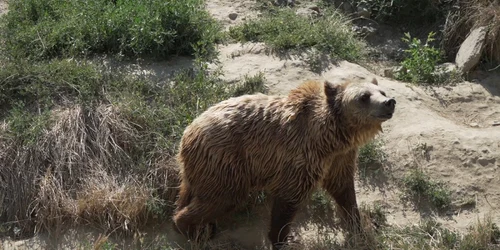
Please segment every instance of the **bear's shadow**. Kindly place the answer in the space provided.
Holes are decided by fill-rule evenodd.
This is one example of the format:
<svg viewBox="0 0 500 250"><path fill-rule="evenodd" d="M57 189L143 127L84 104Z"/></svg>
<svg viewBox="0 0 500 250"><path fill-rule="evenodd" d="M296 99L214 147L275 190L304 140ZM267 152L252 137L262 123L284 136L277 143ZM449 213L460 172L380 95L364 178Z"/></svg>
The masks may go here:
<svg viewBox="0 0 500 250"><path fill-rule="evenodd" d="M267 235L270 223L273 200L271 197L266 197L265 200L259 202L259 204L253 204L247 207L243 207L231 214L225 216L217 222L217 226L220 239L230 239L230 241L243 242L247 242L241 245L252 245L256 247L267 247L268 240ZM321 198L311 198L301 206L295 218L291 224L292 231L297 232L300 239L304 231L315 231L319 232L326 231L337 231L341 229L335 210L335 202L330 200L326 195ZM244 240L242 235L245 235Z"/></svg>
<svg viewBox="0 0 500 250"><path fill-rule="evenodd" d="M374 191L376 190L383 193L391 189L389 182L392 177L392 163L388 161L384 161L383 163L375 163L364 166L358 167L358 181L361 187L370 189L370 190Z"/></svg>

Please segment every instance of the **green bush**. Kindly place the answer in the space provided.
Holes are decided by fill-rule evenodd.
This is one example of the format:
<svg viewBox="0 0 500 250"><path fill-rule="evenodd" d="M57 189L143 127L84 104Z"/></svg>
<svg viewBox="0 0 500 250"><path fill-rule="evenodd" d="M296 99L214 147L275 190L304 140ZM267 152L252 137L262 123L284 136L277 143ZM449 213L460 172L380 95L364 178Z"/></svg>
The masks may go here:
<svg viewBox="0 0 500 250"><path fill-rule="evenodd" d="M404 42L406 42L409 48L405 51L407 55L405 59L401 62L402 70L395 75L398 80L407 81L415 83L429 83L427 84L437 83L436 80L441 78L436 77L436 67L441 58L441 52L440 50L429 45L429 42L433 41L434 32L430 32L428 36L426 43L422 44L421 40L416 38L412 38L409 33L405 33Z"/></svg>
<svg viewBox="0 0 500 250"><path fill-rule="evenodd" d="M208 55L214 51L214 43L221 38L220 27L203 8L203 0L174 0L170 1L154 0L139 1L135 0L118 0L114 1L106 0L81 1L49 0L11 0L9 4L9 12L4 16L2 33L6 40L6 50L16 57L35 59L45 59L57 57L66 57L85 56L95 53L107 53L131 57L142 56L152 56L163 59L175 54L184 55L191 55L195 53L195 46L202 55Z"/></svg>
<svg viewBox="0 0 500 250"><path fill-rule="evenodd" d="M308 17L296 14L293 9L289 9L277 8L272 11L266 12L262 18L248 21L240 25L230 28L229 34L232 38L242 42L264 42L274 49L283 51L287 50L298 51L313 48L331 56L336 59L355 60L362 58L362 42L356 38L354 33L350 28L347 19L338 12L334 11L325 10L323 16L316 18Z"/></svg>
<svg viewBox="0 0 500 250"><path fill-rule="evenodd" d="M24 60L17 60L13 62L7 62L0 70L0 107L7 109L19 103L28 107L36 107L39 109L46 109L58 104L71 103L87 103L97 99L102 98L102 87L106 85L106 81L110 81L110 77L100 73L97 68L87 63L79 63L75 61L65 60L52 60L47 62L31 63Z"/></svg>

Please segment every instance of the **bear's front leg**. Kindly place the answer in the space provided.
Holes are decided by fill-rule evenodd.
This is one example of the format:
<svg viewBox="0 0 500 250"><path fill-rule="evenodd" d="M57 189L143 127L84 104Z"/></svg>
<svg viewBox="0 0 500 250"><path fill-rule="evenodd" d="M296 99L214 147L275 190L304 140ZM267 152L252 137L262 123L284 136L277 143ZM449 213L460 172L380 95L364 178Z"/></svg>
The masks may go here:
<svg viewBox="0 0 500 250"><path fill-rule="evenodd" d="M332 196L335 200L337 204L339 213L342 220L344 224L351 233L357 234L361 232L361 228L360 213L357 204L354 185L354 180L346 180L343 188L334 192L328 191Z"/></svg>
<svg viewBox="0 0 500 250"><path fill-rule="evenodd" d="M290 233L290 225L294 218L299 208L300 203L296 202L287 201L281 198L276 197L272 209L270 230L268 234L269 240L271 241L273 250L279 249L287 243L286 240Z"/></svg>
<svg viewBox="0 0 500 250"><path fill-rule="evenodd" d="M357 150L350 150L348 153L336 156L332 163L332 165L327 176L323 181L323 188L333 197L337 204L339 214L343 223L351 233L360 233L362 229L361 226L360 214L357 203L354 181L354 175L356 168Z"/></svg>

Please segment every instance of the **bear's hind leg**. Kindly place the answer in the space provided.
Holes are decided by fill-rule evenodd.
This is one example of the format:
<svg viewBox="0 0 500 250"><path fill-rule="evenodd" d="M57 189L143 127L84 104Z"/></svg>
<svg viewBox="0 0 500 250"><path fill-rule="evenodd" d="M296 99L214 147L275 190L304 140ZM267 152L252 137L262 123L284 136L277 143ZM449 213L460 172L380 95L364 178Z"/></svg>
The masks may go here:
<svg viewBox="0 0 500 250"><path fill-rule="evenodd" d="M213 223L216 219L230 212L237 207L233 204L229 204L227 202L214 201L206 202L202 202L196 197L192 199L191 203L180 210L174 215L174 225L179 233L184 235L189 239L199 241L212 239L215 235L215 223ZM207 229L210 232L206 232Z"/></svg>
<svg viewBox="0 0 500 250"><path fill-rule="evenodd" d="M269 240L271 241L273 249L280 249L282 245L286 245L286 239L289 235L290 231L290 224L293 220L297 212L299 207L299 203L295 202L290 202L280 198L276 197L273 206L271 216L271 221L270 230L268 234Z"/></svg>

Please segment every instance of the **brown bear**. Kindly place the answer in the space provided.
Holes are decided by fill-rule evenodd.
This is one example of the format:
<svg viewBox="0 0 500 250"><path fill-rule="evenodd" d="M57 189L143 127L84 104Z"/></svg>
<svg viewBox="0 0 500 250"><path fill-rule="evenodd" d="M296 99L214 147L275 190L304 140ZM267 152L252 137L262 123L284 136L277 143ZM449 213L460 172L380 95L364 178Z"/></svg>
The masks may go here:
<svg viewBox="0 0 500 250"><path fill-rule="evenodd" d="M290 231L290 224L303 201L318 187L324 188L336 201L342 219L352 225L351 230L361 230L359 213L355 194L354 181L358 149L374 137L381 130L381 124L391 118L394 112L396 100L387 97L374 78L371 82L363 81L334 84L328 81L309 81L294 89L286 96L274 96L261 94L245 95L228 99L211 107L199 116L186 128L180 143L178 158L181 168L181 184L173 219L176 230L191 239L196 238L201 229L215 230L214 221L234 209L248 197L250 192L262 190L274 198L268 235L274 249L283 244Z"/></svg>

